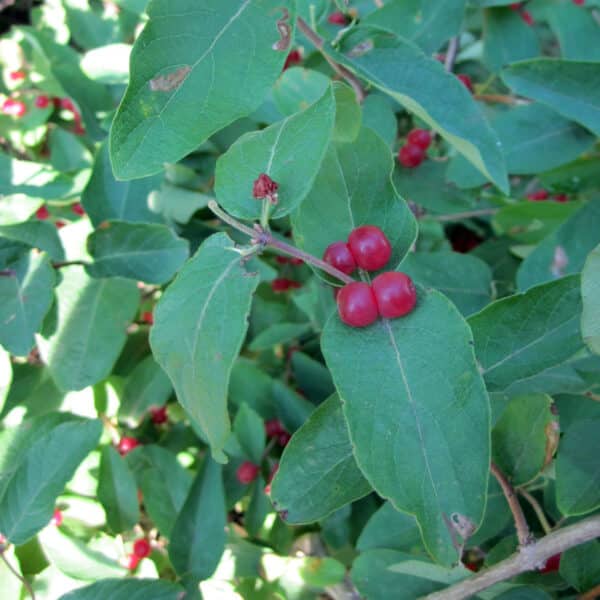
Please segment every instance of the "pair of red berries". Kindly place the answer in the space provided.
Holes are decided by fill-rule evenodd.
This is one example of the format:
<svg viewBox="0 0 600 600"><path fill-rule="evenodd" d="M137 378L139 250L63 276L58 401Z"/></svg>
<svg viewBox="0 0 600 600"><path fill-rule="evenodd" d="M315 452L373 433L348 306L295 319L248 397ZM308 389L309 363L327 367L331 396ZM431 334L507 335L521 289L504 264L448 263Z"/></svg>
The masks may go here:
<svg viewBox="0 0 600 600"><path fill-rule="evenodd" d="M528 193L526 196L527 199L533 201L543 201L549 199L550 194L546 189L541 189L536 191ZM563 203L568 201L568 196L565 194L557 194L552 197L557 202Z"/></svg>
<svg viewBox="0 0 600 600"><path fill-rule="evenodd" d="M142 538L135 541L133 545L133 551L127 558L127 568L132 571L136 569L142 559L148 557L151 552L151 546L149 540Z"/></svg>
<svg viewBox="0 0 600 600"><path fill-rule="evenodd" d="M414 129L408 133L406 144L401 147L398 153L398 160L405 168L414 168L420 165L426 157L426 152L432 141L433 137L430 131L422 129Z"/></svg>
<svg viewBox="0 0 600 600"><path fill-rule="evenodd" d="M416 289L410 277L401 272L387 272L376 276L371 285L364 282L354 282L346 284L337 295L338 312L342 322L352 327L365 327L371 324L380 316L384 318L395 318L409 314L416 304ZM349 236L348 242L334 242L325 251L323 260L349 276L357 267L367 271L375 271L384 267L391 257L392 249L390 242L380 228L370 225L366 225L354 229Z"/></svg>

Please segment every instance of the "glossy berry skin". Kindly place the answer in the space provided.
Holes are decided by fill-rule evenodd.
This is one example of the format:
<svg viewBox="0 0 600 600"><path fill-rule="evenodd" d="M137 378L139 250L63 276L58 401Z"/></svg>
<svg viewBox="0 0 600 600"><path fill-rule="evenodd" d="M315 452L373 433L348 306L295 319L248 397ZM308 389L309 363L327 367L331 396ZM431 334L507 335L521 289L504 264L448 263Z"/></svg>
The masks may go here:
<svg viewBox="0 0 600 600"><path fill-rule="evenodd" d="M150 555L151 551L151 546L149 541L145 538L142 538L135 541L133 545L133 554L139 558L144 558Z"/></svg>
<svg viewBox="0 0 600 600"><path fill-rule="evenodd" d="M24 80L26 76L25 72L19 70L17 71L13 71L9 73L9 76L10 80L15 81L20 81Z"/></svg>
<svg viewBox="0 0 600 600"><path fill-rule="evenodd" d="M135 448L141 444L136 438L124 436L120 440L117 447L118 452L123 456L124 456L130 452Z"/></svg>
<svg viewBox="0 0 600 600"><path fill-rule="evenodd" d="M50 103L50 100L48 96L44 95L41 95L35 98L34 105L38 108L43 109L48 107Z"/></svg>
<svg viewBox="0 0 600 600"><path fill-rule="evenodd" d="M550 557L546 562L543 568L538 571L541 573L546 573L555 572L559 570L561 554L557 554Z"/></svg>
<svg viewBox="0 0 600 600"><path fill-rule="evenodd" d="M410 168L416 168L425 160L425 150L421 147L410 143L401 147L398 153L398 160L403 167Z"/></svg>
<svg viewBox="0 0 600 600"><path fill-rule="evenodd" d="M138 566L141 559L137 556L135 554L131 554L127 556L126 565L127 569L131 570L129 571L134 571Z"/></svg>
<svg viewBox="0 0 600 600"><path fill-rule="evenodd" d="M255 480L258 475L259 471L259 467L251 462L245 460L238 468L236 474L237 478L239 482L245 485L250 483Z"/></svg>
<svg viewBox="0 0 600 600"><path fill-rule="evenodd" d="M168 422L167 409L166 405L161 407L151 407L149 410L151 417L152 423L159 425Z"/></svg>
<svg viewBox="0 0 600 600"><path fill-rule="evenodd" d="M346 15L340 11L337 11L332 13L328 16L327 21L331 24L345 26L348 22Z"/></svg>
<svg viewBox="0 0 600 600"><path fill-rule="evenodd" d="M340 241L330 244L326 249L323 256L323 260L340 271L348 275L352 273L356 270L357 266L355 259L347 243Z"/></svg>
<svg viewBox="0 0 600 600"><path fill-rule="evenodd" d="M295 49L290 51L288 55L284 64L283 71L295 65L301 64L302 60L302 56L299 50Z"/></svg>
<svg viewBox="0 0 600 600"><path fill-rule="evenodd" d="M366 327L376 321L379 315L376 302L375 297L371 288L367 283L361 282L354 282L345 285L338 293L337 298L338 313L342 322L351 327Z"/></svg>
<svg viewBox="0 0 600 600"><path fill-rule="evenodd" d="M48 219L49 215L49 211L45 205L42 205L36 212L36 218L40 220L44 220Z"/></svg>
<svg viewBox="0 0 600 600"><path fill-rule="evenodd" d="M85 215L85 211L81 203L76 203L70 207L73 213L79 216L83 216Z"/></svg>
<svg viewBox="0 0 600 600"><path fill-rule="evenodd" d="M414 129L409 132L407 137L407 141L409 145L417 146L425 150L429 147L432 141L433 137L430 131L423 129Z"/></svg>
<svg viewBox="0 0 600 600"><path fill-rule="evenodd" d="M473 84L471 79L468 75L464 74L458 74L457 77L465 86L471 93L474 93L474 89Z"/></svg>
<svg viewBox="0 0 600 600"><path fill-rule="evenodd" d="M411 278L404 273L396 272L388 272L380 275L375 278L372 283L373 293L375 297L379 313L382 317L391 319L403 316L411 312L416 304L417 296L415 287Z"/></svg>
<svg viewBox="0 0 600 600"><path fill-rule="evenodd" d="M55 509L51 520L51 524L58 527L63 523L63 517L62 513L59 509Z"/></svg>
<svg viewBox="0 0 600 600"><path fill-rule="evenodd" d="M145 323L149 325L153 325L154 324L153 313L150 311L144 311L141 316L141 320Z"/></svg>
<svg viewBox="0 0 600 600"><path fill-rule="evenodd" d="M369 271L374 271L383 268L388 262L392 253L392 248L388 239L382 230L376 226L368 225L364 225L353 230L348 237L348 246L358 266L363 269Z"/></svg>
<svg viewBox="0 0 600 600"><path fill-rule="evenodd" d="M2 106L2 110L3 114L17 118L23 117L27 113L27 108L25 104L21 101L9 98L4 101Z"/></svg>

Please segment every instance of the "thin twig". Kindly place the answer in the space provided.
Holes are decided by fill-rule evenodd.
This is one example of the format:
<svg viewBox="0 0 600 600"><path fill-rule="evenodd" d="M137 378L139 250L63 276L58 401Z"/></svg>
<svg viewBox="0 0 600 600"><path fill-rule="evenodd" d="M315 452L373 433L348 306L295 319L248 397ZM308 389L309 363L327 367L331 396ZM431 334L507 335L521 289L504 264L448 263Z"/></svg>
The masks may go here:
<svg viewBox="0 0 600 600"><path fill-rule="evenodd" d="M524 99L506 95L496 94L475 94L473 99L491 103L498 103L510 105L521 105L530 104L530 101Z"/></svg>
<svg viewBox="0 0 600 600"><path fill-rule="evenodd" d="M298 258L328 273L337 279L346 283L353 283L354 279L327 263L319 259L314 256L275 238L267 231L257 226L253 229L241 223L221 209L215 201L212 200L207 203L210 210L222 220L234 228L248 235L251 239L252 243L274 248L285 254Z"/></svg>
<svg viewBox="0 0 600 600"><path fill-rule="evenodd" d="M595 600L600 597L600 583L589 590L582 594L578 596L578 600Z"/></svg>
<svg viewBox="0 0 600 600"><path fill-rule="evenodd" d="M538 519L543 529L545 534L549 534L552 530L552 527L549 523L543 510L535 497L526 490L520 488L516 491L525 498L535 512Z"/></svg>
<svg viewBox="0 0 600 600"><path fill-rule="evenodd" d="M425 596L423 600L461 600L469 598L499 582L507 580L526 572L540 569L550 557L592 540L600 536L600 515L596 515L552 533L525 547L520 548L518 552L496 565L445 589Z"/></svg>
<svg viewBox="0 0 600 600"><path fill-rule="evenodd" d="M356 76L347 69L335 61L325 52L324 48L325 42L301 17L297 17L296 21L299 28L302 32L322 55L327 62L338 75L347 81L354 91L359 104L362 104L366 96L365 92Z"/></svg>
<svg viewBox="0 0 600 600"><path fill-rule="evenodd" d="M524 548L533 542L533 537L529 530L529 528L516 494L515 490L500 469L493 463L491 463L490 470L500 485L508 503L514 519L518 539L520 548Z"/></svg>
<svg viewBox="0 0 600 600"><path fill-rule="evenodd" d="M445 68L448 72L452 72L455 64L456 60L460 47L460 36L455 36L450 39L446 53L444 64Z"/></svg>
<svg viewBox="0 0 600 600"><path fill-rule="evenodd" d="M6 557L4 553L4 549L0 552L0 556L6 565L9 570L19 579L31 597L32 600L35 600L35 594L28 580L17 571L10 563Z"/></svg>
<svg viewBox="0 0 600 600"><path fill-rule="evenodd" d="M88 264L84 261L78 260L75 260L71 261L61 261L53 262L52 265L53 268L58 269L65 267L72 266L84 266Z"/></svg>
<svg viewBox="0 0 600 600"><path fill-rule="evenodd" d="M445 215L427 215L428 219L436 221L443 222L455 221L470 218L492 215L496 214L500 210L497 208L487 208L485 209L479 209L471 211L456 213Z"/></svg>

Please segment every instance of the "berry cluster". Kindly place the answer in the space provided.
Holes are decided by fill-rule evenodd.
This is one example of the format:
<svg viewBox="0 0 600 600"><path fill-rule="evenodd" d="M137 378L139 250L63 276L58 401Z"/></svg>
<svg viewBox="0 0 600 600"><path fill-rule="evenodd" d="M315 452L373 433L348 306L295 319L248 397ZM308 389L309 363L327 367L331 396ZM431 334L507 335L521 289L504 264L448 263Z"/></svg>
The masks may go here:
<svg viewBox="0 0 600 600"><path fill-rule="evenodd" d="M398 160L405 168L414 168L420 165L426 157L426 151L429 147L432 141L433 137L430 131L423 129L414 129L408 133L406 144L401 147L398 153Z"/></svg>
<svg viewBox="0 0 600 600"><path fill-rule="evenodd" d="M550 199L550 193L544 189L540 189L526 194L526 198L531 201L544 201ZM567 202L568 198L567 194L562 193L560 194L556 194L552 196L552 199L557 202L562 203Z"/></svg>
<svg viewBox="0 0 600 600"><path fill-rule="evenodd" d="M390 319L406 315L413 310L416 303L416 290L410 277L401 272L386 272L377 276L370 285L364 282L352 282L345 285L337 295L337 305L340 318L346 324L352 327L365 327L373 323L379 316ZM352 230L347 242L335 242L326 248L323 260L349 276L357 267L367 271L375 271L384 267L389 261L392 251L391 244L382 230L375 226L365 225Z"/></svg>

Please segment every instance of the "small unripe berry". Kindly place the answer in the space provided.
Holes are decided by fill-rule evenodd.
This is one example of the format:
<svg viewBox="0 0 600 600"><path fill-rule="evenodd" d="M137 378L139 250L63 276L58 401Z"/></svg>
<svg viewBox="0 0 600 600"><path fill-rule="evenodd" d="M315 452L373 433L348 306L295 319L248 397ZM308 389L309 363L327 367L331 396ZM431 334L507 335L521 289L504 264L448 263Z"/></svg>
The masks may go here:
<svg viewBox="0 0 600 600"><path fill-rule="evenodd" d="M23 117L27 113L27 108L24 102L10 98L9 98L4 101L2 106L2 110L3 114L17 118Z"/></svg>
<svg viewBox="0 0 600 600"><path fill-rule="evenodd" d="M336 299L340 318L344 323L352 327L365 327L373 323L379 316L375 297L371 288L367 283L361 282L354 282L345 285L339 292Z"/></svg>
<svg viewBox="0 0 600 600"><path fill-rule="evenodd" d="M341 241L330 244L324 252L323 259L324 261L344 273L349 275L355 271L357 267L357 265L353 255L347 243Z"/></svg>
<svg viewBox="0 0 600 600"><path fill-rule="evenodd" d="M396 272L386 272L376 277L372 283L372 288L376 301L379 313L382 317L391 319L403 316L411 312L415 306L417 298L416 290L412 279L404 273Z"/></svg>
<svg viewBox="0 0 600 600"><path fill-rule="evenodd" d="M423 129L414 129L409 132L407 137L407 141L409 145L417 146L425 150L429 147L432 141L433 137L430 131Z"/></svg>
<svg viewBox="0 0 600 600"><path fill-rule="evenodd" d="M43 109L48 107L50 103L50 100L48 96L44 95L41 95L35 98L34 105L38 108Z"/></svg>
<svg viewBox="0 0 600 600"><path fill-rule="evenodd" d="M124 456L130 452L135 448L141 444L136 438L132 437L125 436L120 439L117 448L118 452L123 456Z"/></svg>
<svg viewBox="0 0 600 600"><path fill-rule="evenodd" d="M414 168L419 166L425 158L425 152L422 147L415 145L409 143L401 147L398 153L398 160L405 168Z"/></svg>
<svg viewBox="0 0 600 600"><path fill-rule="evenodd" d="M248 484L255 480L258 475L259 471L259 467L251 462L245 460L238 468L236 473L238 481L243 484Z"/></svg>
<svg viewBox="0 0 600 600"><path fill-rule="evenodd" d="M363 269L369 271L374 271L383 268L388 262L392 253L392 248L390 243L383 231L378 227L370 225L364 225L353 230L348 237L348 246L358 266Z"/></svg>
<svg viewBox="0 0 600 600"><path fill-rule="evenodd" d="M151 551L151 546L149 541L146 538L142 538L135 541L133 545L133 554L139 558L144 558L150 555Z"/></svg>

